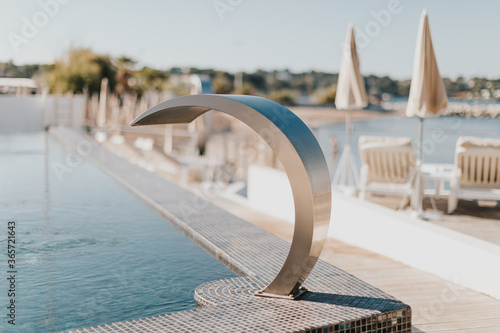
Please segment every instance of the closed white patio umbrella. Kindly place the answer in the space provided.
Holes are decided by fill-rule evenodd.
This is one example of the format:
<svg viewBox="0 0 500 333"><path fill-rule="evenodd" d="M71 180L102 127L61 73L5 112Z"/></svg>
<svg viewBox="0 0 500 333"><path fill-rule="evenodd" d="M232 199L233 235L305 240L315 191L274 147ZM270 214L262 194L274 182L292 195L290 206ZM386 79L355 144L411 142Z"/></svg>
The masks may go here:
<svg viewBox="0 0 500 333"><path fill-rule="evenodd" d="M353 28L351 23L348 28L345 44L342 57L337 86L335 101L336 108L340 110L346 110L346 136L344 148L337 167L333 181L333 185L352 191L358 186L358 170L352 155L351 142L352 127L350 110L361 109L368 105L364 81L360 71L360 65L356 47Z"/></svg>
<svg viewBox="0 0 500 333"><path fill-rule="evenodd" d="M416 165L417 169L417 193L416 208L417 216L421 214L422 204L422 194L420 190L421 178L420 172L423 158L422 153L423 131L423 122L424 118L437 114L447 107L447 96L445 87L438 68L431 38L427 12L425 9L421 16L415 53L413 72L408 103L406 113L408 117L419 117L419 135L417 161Z"/></svg>

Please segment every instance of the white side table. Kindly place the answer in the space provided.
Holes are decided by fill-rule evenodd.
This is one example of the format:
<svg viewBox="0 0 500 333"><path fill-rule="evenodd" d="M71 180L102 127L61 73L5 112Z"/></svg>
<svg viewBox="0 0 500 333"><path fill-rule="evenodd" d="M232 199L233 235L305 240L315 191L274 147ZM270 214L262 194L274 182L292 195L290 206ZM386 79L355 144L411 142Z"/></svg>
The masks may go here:
<svg viewBox="0 0 500 333"><path fill-rule="evenodd" d="M420 189L422 199L424 194L431 197L431 202L434 209L436 208L435 199L437 199L444 195L447 195L444 190L444 183L447 182L449 183L453 175L454 165L452 164L441 164L429 163L421 165L421 180ZM434 182L435 189L428 192L424 191L425 183L426 180L430 180Z"/></svg>

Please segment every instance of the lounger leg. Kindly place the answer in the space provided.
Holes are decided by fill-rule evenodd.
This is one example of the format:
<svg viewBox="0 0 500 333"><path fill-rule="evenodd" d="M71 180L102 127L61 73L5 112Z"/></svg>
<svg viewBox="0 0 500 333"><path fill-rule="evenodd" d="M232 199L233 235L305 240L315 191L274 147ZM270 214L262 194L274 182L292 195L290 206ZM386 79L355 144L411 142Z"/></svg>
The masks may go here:
<svg viewBox="0 0 500 333"><path fill-rule="evenodd" d="M366 196L367 192L366 189L367 185L368 173L368 166L365 164L364 163L361 167L360 176L360 187L359 198L363 200L366 200Z"/></svg>
<svg viewBox="0 0 500 333"><path fill-rule="evenodd" d="M447 212L450 214L454 212L457 207L458 201L458 199L454 196L450 194L448 199L448 203Z"/></svg>
<svg viewBox="0 0 500 333"><path fill-rule="evenodd" d="M360 176L359 185L359 198L363 200L366 200L366 188L368 185L368 165L364 164L362 165L361 166Z"/></svg>
<svg viewBox="0 0 500 333"><path fill-rule="evenodd" d="M398 210L402 210L405 206L406 207L409 202L411 203L411 199L409 198L412 196L407 193L405 193L402 198L399 205Z"/></svg>
<svg viewBox="0 0 500 333"><path fill-rule="evenodd" d="M456 169L455 171L454 169L454 174L450 181L450 193L448 199L448 203L447 212L450 214L454 212L457 207L458 201L457 193L459 193L461 174L461 169Z"/></svg>

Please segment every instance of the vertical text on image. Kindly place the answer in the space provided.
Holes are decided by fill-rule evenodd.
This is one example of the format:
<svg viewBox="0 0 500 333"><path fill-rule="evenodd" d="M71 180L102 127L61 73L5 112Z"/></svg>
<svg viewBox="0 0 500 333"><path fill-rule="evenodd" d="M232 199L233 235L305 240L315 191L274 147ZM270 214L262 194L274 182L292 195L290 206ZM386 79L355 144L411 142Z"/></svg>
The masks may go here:
<svg viewBox="0 0 500 333"><path fill-rule="evenodd" d="M9 285L7 292L8 301L7 310L7 322L11 325L15 325L16 315L16 277L17 273L16 266L16 221L8 221L7 226L7 259L7 278Z"/></svg>

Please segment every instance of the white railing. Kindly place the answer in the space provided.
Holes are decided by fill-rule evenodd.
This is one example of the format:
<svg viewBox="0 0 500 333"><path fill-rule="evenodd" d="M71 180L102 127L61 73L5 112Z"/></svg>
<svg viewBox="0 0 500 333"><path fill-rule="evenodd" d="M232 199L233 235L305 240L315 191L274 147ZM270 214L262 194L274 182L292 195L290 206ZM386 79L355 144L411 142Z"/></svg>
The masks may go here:
<svg viewBox="0 0 500 333"><path fill-rule="evenodd" d="M21 131L39 131L51 126L61 126L79 128L82 123L82 117L85 105L85 98L81 95L23 95L19 96L5 95L0 95L0 131L18 132Z"/></svg>

